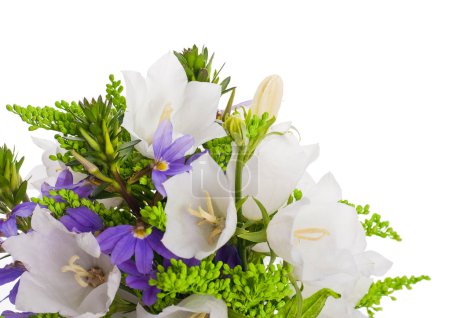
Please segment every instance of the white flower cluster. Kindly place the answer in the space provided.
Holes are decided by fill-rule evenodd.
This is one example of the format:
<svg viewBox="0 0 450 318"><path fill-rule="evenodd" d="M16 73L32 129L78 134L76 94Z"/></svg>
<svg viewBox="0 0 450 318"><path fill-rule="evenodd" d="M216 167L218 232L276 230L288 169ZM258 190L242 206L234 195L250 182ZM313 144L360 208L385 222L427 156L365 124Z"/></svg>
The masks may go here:
<svg viewBox="0 0 450 318"><path fill-rule="evenodd" d="M341 189L332 174L327 174L315 183L305 170L319 155L318 145L301 145L290 123L279 123L271 126L252 146L251 153L246 160L242 159L242 145L233 141L231 157L225 170L217 163L210 152L195 153L205 142L226 136L240 135L244 145L250 141L240 125L245 125L245 114L276 116L281 104L283 85L279 76L270 76L260 84L249 108L236 109L233 116L238 117L237 128L224 129L225 124L216 120L221 92L220 85L209 82L188 81L185 70L173 53L168 53L150 68L146 78L136 72L124 72L127 94L127 108L122 125L138 143L134 146L140 154L155 162L154 177L173 169L180 172L165 175L161 183L165 192L165 212L167 221L160 241L165 249L179 258L201 260L213 255L235 239L239 240L239 230L245 222L256 224L267 223L264 229L266 240L251 245L251 253L274 253L278 258L294 267L294 276L305 298L324 288L328 288L340 294L340 299L328 299L319 318L345 318L366 317L354 307L368 291L374 276L384 275L392 263L376 252L366 250L366 236L355 208L342 203ZM24 266L15 301L17 310L33 313L58 313L65 317L91 318L105 316L117 295L124 292L120 287L123 276L122 264L113 260L127 257L117 252L106 252L96 238L97 232L75 232L68 229L45 208L37 206L32 213L31 230L4 240L1 247ZM149 313L131 294L127 296L136 302L135 310L125 316L150 317L202 317L221 318L228 317L228 308L224 301L211 296L194 294L156 314ZM44 165L34 171L31 182L38 190L43 183L55 185L59 172L68 168L61 162L48 160L48 155L63 151L47 141L35 140L45 150ZM147 256L151 266L153 254L143 254L146 236L145 228L138 219L135 230L126 243L124 239L109 249L131 246L136 249L135 262ZM157 129L167 119L175 137L190 135L194 141L183 145L183 164L172 158L181 147L176 141L171 145ZM300 200L287 203L295 188L303 192ZM109 208L123 203L122 198L102 201ZM184 155L195 157L188 169L184 169ZM87 175L76 173L76 182L86 179ZM160 147L166 147L163 158ZM152 245L153 251L163 254ZM133 260L131 251L128 260Z"/></svg>

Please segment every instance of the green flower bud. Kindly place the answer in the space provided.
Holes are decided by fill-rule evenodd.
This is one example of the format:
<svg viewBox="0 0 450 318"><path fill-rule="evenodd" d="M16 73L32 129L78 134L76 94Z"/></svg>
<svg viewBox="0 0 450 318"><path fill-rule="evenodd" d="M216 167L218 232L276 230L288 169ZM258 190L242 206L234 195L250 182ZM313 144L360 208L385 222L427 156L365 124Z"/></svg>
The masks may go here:
<svg viewBox="0 0 450 318"><path fill-rule="evenodd" d="M231 115L233 116L228 116L224 123L224 128L231 137L236 143L239 146L243 146L245 145L246 137L246 128L244 120L239 117L239 115Z"/></svg>

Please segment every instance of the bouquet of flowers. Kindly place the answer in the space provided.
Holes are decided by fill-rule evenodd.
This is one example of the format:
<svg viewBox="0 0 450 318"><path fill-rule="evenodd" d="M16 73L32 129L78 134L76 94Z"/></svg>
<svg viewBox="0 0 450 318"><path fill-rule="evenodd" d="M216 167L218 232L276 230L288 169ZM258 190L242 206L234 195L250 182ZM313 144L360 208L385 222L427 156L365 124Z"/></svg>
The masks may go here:
<svg viewBox="0 0 450 318"><path fill-rule="evenodd" d="M179 52L169 52L150 68L146 78L137 72L124 72L126 99L122 92L124 87L111 74L105 96L78 102L59 101L52 107L7 105L7 109L21 117L31 131L41 128L56 131L55 142L35 138L35 143L44 150L43 165L34 169L29 177L21 177L20 169L24 159L5 146L0 148L0 212L1 251L8 264L0 269L0 285L15 282L7 297L18 311L3 311L3 317L196 317L263 317L342 318L374 316L383 297L390 297L393 292L429 278L425 276L397 277L374 281L374 276L385 275L392 263L375 251L366 251L366 236L377 236L400 241L400 237L380 215L370 212L369 206L355 205L343 199L340 188L333 175L327 174L316 183L306 172L308 165L318 157L318 145L301 145L297 131L291 123L277 123L276 118L282 99L283 83L278 75L269 76L261 82L252 100L235 104L235 87L230 87L230 77L220 80L221 69L213 70L213 58L206 48L193 47ZM226 97L223 109L218 109L219 99ZM29 190L41 193L32 198Z"/></svg>

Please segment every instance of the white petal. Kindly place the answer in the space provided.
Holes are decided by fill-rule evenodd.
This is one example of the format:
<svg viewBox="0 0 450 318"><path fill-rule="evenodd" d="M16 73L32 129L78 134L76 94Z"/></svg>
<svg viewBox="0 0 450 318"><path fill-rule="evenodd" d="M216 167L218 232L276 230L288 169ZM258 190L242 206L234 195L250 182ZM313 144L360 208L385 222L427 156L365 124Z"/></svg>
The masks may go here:
<svg viewBox="0 0 450 318"><path fill-rule="evenodd" d="M162 107L163 107L169 102L175 113L181 108L183 104L188 83L187 77L184 69L176 56L171 51L163 56L150 67L147 74L147 83L148 87L151 92L151 102ZM159 114L157 114L158 118L159 120Z"/></svg>
<svg viewBox="0 0 450 318"><path fill-rule="evenodd" d="M293 226L298 210L300 203L300 201L280 210L272 219L267 229L267 240L270 246L277 255L293 265L300 265L302 260L298 249L292 244Z"/></svg>
<svg viewBox="0 0 450 318"><path fill-rule="evenodd" d="M162 241L167 248L180 257L187 258L195 257L201 259L211 254L226 243L234 233L236 226L236 212L233 198L229 190L228 182L222 170L207 153L192 163L192 172L178 175L171 178L164 183L168 198L167 204L165 210L167 214L167 218L166 231ZM211 232L210 226L206 224L202 225L198 225L200 219L190 214L188 210L190 208L196 209L200 206L206 208L205 190L209 193L213 202L215 212L217 216L226 217L226 222L225 227L215 244L208 244L208 238Z"/></svg>
<svg viewBox="0 0 450 318"><path fill-rule="evenodd" d="M387 271L391 268L393 263L386 258L380 254L374 251L366 251L366 252L356 255L356 260L359 269L362 275L369 276L373 275L377 276L381 276L387 273Z"/></svg>
<svg viewBox="0 0 450 318"><path fill-rule="evenodd" d="M100 255L100 248L95 238L91 233L77 234L67 231L65 227L50 215L49 211L37 207L34 212L31 223L34 231L9 238L2 244L5 249L14 259L22 262L28 270L21 278L21 282L17 296L16 303L17 309L39 313L58 312L64 316L76 317L85 313L92 312L85 317L99 317L105 314L119 286L121 275L117 268L113 266L106 255ZM79 256L78 264L85 268L100 267L108 277L108 282L95 288L83 288L76 282L72 273L62 273L61 268L68 264L69 259L75 255ZM91 294L96 297L91 299Z"/></svg>
<svg viewBox="0 0 450 318"><path fill-rule="evenodd" d="M330 202L335 203L342 199L342 192L340 187L333 175L330 172L321 178L315 187L311 188L303 194L308 200L320 202Z"/></svg>
<svg viewBox="0 0 450 318"><path fill-rule="evenodd" d="M284 135L274 135L266 137L257 149L253 157L249 160L244 168L242 180L243 188L243 196L247 195L256 197L265 207L269 213L273 213L285 203L298 183L310 161L311 156L300 146L296 137L290 134ZM256 203L252 200L248 200L243 206L243 212L246 217L253 220L261 218L261 213Z"/></svg>
<svg viewBox="0 0 450 318"><path fill-rule="evenodd" d="M218 107L219 100L221 96L221 90L220 85L194 81L196 82L189 82L186 88L184 99L184 102L181 108L175 111L173 118L174 132L185 135L190 135L196 138L196 144L210 140L208 137L214 138L214 136L209 136L204 133L215 121Z"/></svg>

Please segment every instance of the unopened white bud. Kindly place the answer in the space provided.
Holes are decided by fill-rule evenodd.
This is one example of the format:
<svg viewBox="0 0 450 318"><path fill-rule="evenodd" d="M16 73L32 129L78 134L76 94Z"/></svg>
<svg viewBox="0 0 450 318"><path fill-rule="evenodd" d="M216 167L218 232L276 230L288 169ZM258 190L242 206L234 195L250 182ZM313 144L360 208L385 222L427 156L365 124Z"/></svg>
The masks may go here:
<svg viewBox="0 0 450 318"><path fill-rule="evenodd" d="M258 87L254 97L251 104L250 108L254 114L261 115L266 112L273 116L277 116L279 109L280 109L283 92L283 82L280 76L276 75L272 75L267 77L262 81Z"/></svg>

